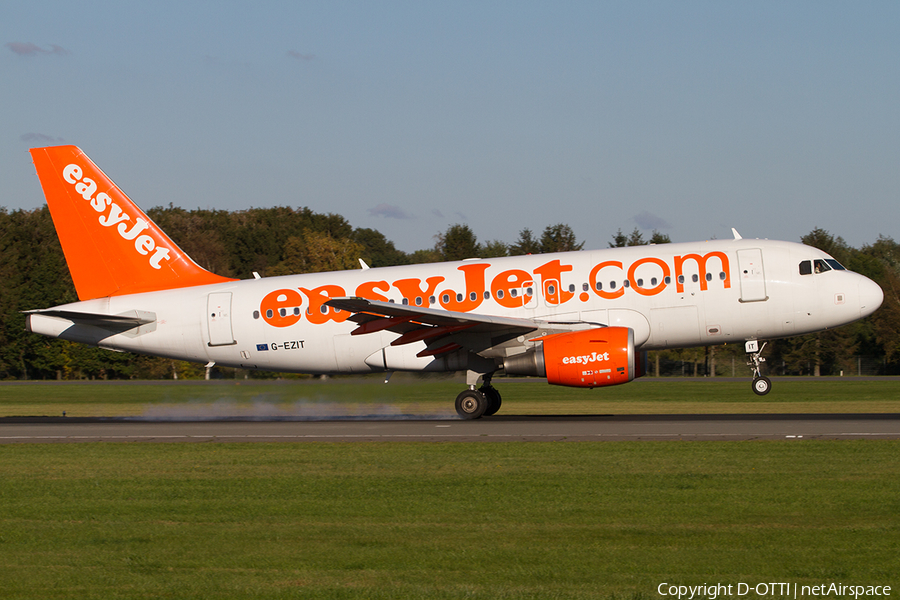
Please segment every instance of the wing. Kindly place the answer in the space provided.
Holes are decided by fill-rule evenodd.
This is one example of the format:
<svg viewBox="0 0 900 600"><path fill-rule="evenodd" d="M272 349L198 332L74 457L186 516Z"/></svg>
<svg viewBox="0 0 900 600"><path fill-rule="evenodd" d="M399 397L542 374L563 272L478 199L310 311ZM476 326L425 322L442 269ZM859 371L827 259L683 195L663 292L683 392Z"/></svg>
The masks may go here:
<svg viewBox="0 0 900 600"><path fill-rule="evenodd" d="M463 348L477 352L482 352L546 326L548 324L528 319L503 317L473 313L465 313L404 305L353 297L329 299L325 304L335 308L353 313L350 319L359 325L350 335L362 335L386 330L401 335L390 344L395 347L425 340L427 347L416 356L435 356Z"/></svg>

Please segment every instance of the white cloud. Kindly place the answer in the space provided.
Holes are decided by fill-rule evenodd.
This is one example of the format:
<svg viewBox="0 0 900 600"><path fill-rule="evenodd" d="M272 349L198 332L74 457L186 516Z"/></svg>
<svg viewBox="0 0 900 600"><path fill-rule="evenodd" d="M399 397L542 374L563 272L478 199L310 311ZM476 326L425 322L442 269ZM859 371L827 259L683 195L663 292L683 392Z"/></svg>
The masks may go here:
<svg viewBox="0 0 900 600"><path fill-rule="evenodd" d="M33 143L49 144L52 143L65 143L64 139L60 137L55 138L41 133L29 132L20 136L20 140L24 142Z"/></svg>
<svg viewBox="0 0 900 600"><path fill-rule="evenodd" d="M4 45L19 56L35 56L44 54L61 55L67 55L68 51L57 45L52 44L46 49L29 42L10 42Z"/></svg>
<svg viewBox="0 0 900 600"><path fill-rule="evenodd" d="M654 230L667 229L671 228L671 224L663 218L649 212L645 210L639 214L633 217L639 228L643 230Z"/></svg>
<svg viewBox="0 0 900 600"><path fill-rule="evenodd" d="M287 56L296 60L309 61L314 60L317 56L314 54L305 54L292 50L287 51Z"/></svg>
<svg viewBox="0 0 900 600"><path fill-rule="evenodd" d="M406 219L411 219L414 217L399 207L383 203L367 210L370 216L405 220Z"/></svg>

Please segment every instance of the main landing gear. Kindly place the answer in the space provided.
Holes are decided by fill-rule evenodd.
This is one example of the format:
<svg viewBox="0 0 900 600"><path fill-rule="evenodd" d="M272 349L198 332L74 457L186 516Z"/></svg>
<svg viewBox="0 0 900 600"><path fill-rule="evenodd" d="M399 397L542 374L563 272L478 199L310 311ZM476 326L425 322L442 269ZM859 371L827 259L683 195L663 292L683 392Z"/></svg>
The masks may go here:
<svg viewBox="0 0 900 600"><path fill-rule="evenodd" d="M761 364L765 362L765 358L761 358L761 353L767 343L765 341L760 348L758 340L753 340L745 342L745 349L750 359L748 364L753 372L752 388L755 394L762 396L768 394L771 389L771 381L766 377L761 375Z"/></svg>
<svg viewBox="0 0 900 600"><path fill-rule="evenodd" d="M501 408L501 395L491 384L492 374L484 374L483 379L483 385L475 390L475 383L470 383L469 388L458 395L455 403L457 414L463 419L468 420L477 419L481 417L494 415Z"/></svg>

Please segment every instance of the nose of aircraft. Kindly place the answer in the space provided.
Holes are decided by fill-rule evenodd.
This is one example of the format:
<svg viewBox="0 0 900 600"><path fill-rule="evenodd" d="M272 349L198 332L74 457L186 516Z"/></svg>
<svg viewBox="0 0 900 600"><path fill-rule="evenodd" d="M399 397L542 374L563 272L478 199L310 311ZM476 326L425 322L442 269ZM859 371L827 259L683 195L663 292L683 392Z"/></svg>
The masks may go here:
<svg viewBox="0 0 900 600"><path fill-rule="evenodd" d="M870 315L881 306L884 296L882 288L875 282L865 277L861 277L859 284L860 316L862 318Z"/></svg>

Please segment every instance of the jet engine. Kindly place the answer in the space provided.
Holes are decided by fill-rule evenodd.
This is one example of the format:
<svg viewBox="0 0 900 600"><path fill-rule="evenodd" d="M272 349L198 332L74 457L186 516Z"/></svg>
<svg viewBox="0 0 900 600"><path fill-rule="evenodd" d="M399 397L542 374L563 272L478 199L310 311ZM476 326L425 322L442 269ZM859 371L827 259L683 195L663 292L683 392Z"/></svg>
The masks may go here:
<svg viewBox="0 0 900 600"><path fill-rule="evenodd" d="M508 357L503 361L506 374L546 377L550 384L589 388L621 384L629 382L645 373L646 363L646 353L635 350L633 329L624 327L606 327L579 331L553 334L530 340L541 344L521 354Z"/></svg>

